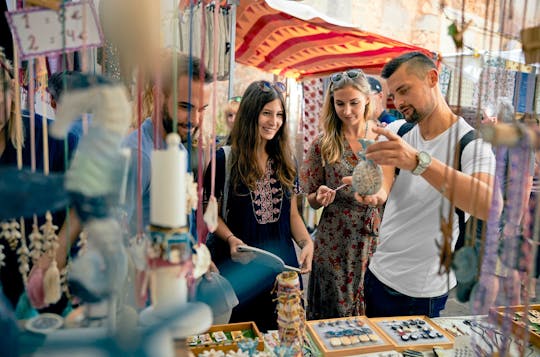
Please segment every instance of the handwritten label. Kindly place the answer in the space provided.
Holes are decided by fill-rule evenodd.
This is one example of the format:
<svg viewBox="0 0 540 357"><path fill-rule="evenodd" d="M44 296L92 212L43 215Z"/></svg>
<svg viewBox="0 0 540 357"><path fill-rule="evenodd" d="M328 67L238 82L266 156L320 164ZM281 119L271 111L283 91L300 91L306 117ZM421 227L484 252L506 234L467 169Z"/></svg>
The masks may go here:
<svg viewBox="0 0 540 357"><path fill-rule="evenodd" d="M103 41L103 36L95 9L91 3L83 2L65 4L63 20L61 11L39 8L31 8L7 12L6 15L12 32L16 40L22 60L40 56L79 50L83 48L100 47ZM65 39L63 42L63 34Z"/></svg>

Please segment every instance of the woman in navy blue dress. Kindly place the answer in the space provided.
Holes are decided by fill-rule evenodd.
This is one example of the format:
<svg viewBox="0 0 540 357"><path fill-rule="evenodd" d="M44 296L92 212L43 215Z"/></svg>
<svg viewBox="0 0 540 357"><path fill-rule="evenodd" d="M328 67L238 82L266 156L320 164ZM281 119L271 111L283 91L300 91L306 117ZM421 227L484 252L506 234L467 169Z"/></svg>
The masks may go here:
<svg viewBox="0 0 540 357"><path fill-rule="evenodd" d="M223 149L218 150L216 157L216 196L223 203L223 191L227 190L225 217L220 217L215 236L225 243L223 250L228 250L228 259L216 261L221 273L231 282L240 302L234 309L230 322L254 321L261 330L277 329L277 318L272 292L276 276L279 272L259 262L252 254L238 251L238 246L247 245L267 250L279 256L289 265L301 268L302 273L310 272L313 253L313 244L296 206L297 174L287 132L285 107L282 93L284 89L283 84L256 80L247 88L243 96L231 134L231 149L228 160ZM210 168L205 174L205 202L209 198L211 181ZM300 256L296 256L293 239L301 249ZM230 175L225 188L225 173Z"/></svg>

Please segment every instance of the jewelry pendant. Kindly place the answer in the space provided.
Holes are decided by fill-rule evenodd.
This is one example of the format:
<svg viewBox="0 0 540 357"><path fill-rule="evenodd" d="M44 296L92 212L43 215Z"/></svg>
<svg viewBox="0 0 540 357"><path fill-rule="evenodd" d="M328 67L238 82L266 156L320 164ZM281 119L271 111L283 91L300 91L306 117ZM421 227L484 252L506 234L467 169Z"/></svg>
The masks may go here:
<svg viewBox="0 0 540 357"><path fill-rule="evenodd" d="M35 265L40 257L43 251L42 249L43 247L43 236L39 230L37 224L38 223L34 223L32 232L29 236L30 242L30 252L29 254L32 259L33 264Z"/></svg>
<svg viewBox="0 0 540 357"><path fill-rule="evenodd" d="M19 241L22 236L20 232L20 225L15 219L10 222L3 221L1 224L0 238L4 238L8 243L9 246L12 251L15 251L17 247Z"/></svg>
<svg viewBox="0 0 540 357"><path fill-rule="evenodd" d="M56 258L56 251L59 245L56 233L58 226L54 225L52 221L52 216L50 212L47 212L45 216L46 220L45 224L40 227L43 237L43 249L44 253L49 255L51 259L48 269L45 272L43 277L44 303L48 305L55 303L61 298L61 290L60 275L55 258Z"/></svg>

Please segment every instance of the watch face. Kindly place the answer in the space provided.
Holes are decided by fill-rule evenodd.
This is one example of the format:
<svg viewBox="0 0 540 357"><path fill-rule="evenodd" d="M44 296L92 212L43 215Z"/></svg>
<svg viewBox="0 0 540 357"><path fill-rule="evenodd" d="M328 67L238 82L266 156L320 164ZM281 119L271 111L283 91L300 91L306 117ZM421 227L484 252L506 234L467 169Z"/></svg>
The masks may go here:
<svg viewBox="0 0 540 357"><path fill-rule="evenodd" d="M418 157L419 165L424 166L428 166L431 161L431 156L427 153L422 151L418 153Z"/></svg>

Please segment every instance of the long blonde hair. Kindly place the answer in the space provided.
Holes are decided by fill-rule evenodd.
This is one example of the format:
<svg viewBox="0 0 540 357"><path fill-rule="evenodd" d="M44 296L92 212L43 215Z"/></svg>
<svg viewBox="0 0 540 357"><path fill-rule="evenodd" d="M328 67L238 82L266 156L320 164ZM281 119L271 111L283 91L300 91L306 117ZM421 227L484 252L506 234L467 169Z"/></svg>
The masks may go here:
<svg viewBox="0 0 540 357"><path fill-rule="evenodd" d="M6 58L1 47L0 48L0 81L2 88L1 90L4 102L4 106L1 110L5 111L6 118L5 131L7 128L7 136L9 140L15 148L24 146L24 135L21 122L18 126L16 120L15 96L20 94L15 92L15 85L13 77L13 70L10 63ZM11 94L10 103L5 102L10 92ZM7 108L10 108L8 113Z"/></svg>
<svg viewBox="0 0 540 357"><path fill-rule="evenodd" d="M341 79L335 82L331 82L326 91L325 97L321 114L319 121L322 129L321 146L321 154L323 165L336 163L340 160L344 149L344 139L342 133L342 123L337 114L334 103L334 91L348 87L352 87L368 97L371 93L369 83L363 71L357 70L359 73L357 77L351 78L343 71ZM373 109L370 101L365 105L364 116L364 120L368 120L371 116Z"/></svg>

